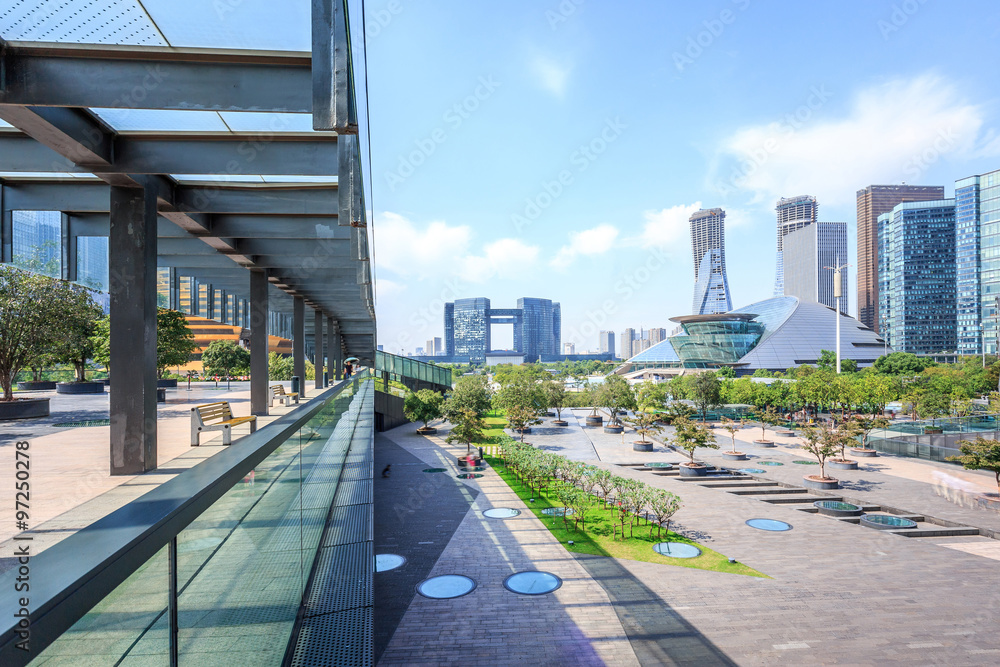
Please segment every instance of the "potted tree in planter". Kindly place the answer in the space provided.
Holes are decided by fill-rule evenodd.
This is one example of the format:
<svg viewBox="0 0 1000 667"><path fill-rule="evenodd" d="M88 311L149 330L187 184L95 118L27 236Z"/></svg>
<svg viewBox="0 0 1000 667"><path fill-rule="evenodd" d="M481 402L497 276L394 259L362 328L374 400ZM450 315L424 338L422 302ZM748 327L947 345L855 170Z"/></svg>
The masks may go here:
<svg viewBox="0 0 1000 667"><path fill-rule="evenodd" d="M192 353L197 349L193 335L182 313L164 308L158 308L157 319L157 387L177 387L177 379L164 377L168 368L180 366L188 362ZM245 369L249 370L248 362Z"/></svg>
<svg viewBox="0 0 1000 667"><path fill-rule="evenodd" d="M747 454L736 450L735 434L742 428L742 424L726 417L724 420L722 428L730 434L732 443L732 449L728 452L723 452L723 457L727 460L747 460Z"/></svg>
<svg viewBox="0 0 1000 667"><path fill-rule="evenodd" d="M523 373L509 377L492 398L492 404L497 409L503 411L507 419L509 427L521 436L522 441L525 433L530 432L530 426L542 423L538 416L545 411L545 398L542 386L532 377Z"/></svg>
<svg viewBox="0 0 1000 667"><path fill-rule="evenodd" d="M855 456L864 457L877 457L878 453L877 450L869 448L868 444L870 433L876 429L886 429L889 425L889 421L883 417L876 416L871 418L863 417L857 417L854 419L856 426L856 434L861 436L861 447L852 447L851 451Z"/></svg>
<svg viewBox="0 0 1000 667"><path fill-rule="evenodd" d="M980 499L980 504L993 509L1000 509L1000 441L987 439L980 437L974 442L963 440L958 443L960 448L961 455L947 458L961 463L965 469L974 470L986 470L994 473L998 489L998 494L984 494Z"/></svg>
<svg viewBox="0 0 1000 667"><path fill-rule="evenodd" d="M688 386L691 398L701 413L703 422L707 422L707 410L719 406L721 401L721 384L715 372L711 371L705 371L694 376L689 382Z"/></svg>
<svg viewBox="0 0 1000 667"><path fill-rule="evenodd" d="M598 427L603 425L603 416L597 413L600 406L600 387L587 383L582 392L584 394L591 409L591 414L585 417L585 425L591 427ZM586 378L582 378L582 382L587 382Z"/></svg>
<svg viewBox="0 0 1000 667"><path fill-rule="evenodd" d="M417 429L417 435L432 435L437 432L435 428L428 426L429 422L442 416L442 407L444 400L443 396L439 393L430 389L424 389L409 393L404 400L403 412L407 419L413 422L422 422L423 426Z"/></svg>
<svg viewBox="0 0 1000 667"><path fill-rule="evenodd" d="M17 382L17 388L21 391L35 391L56 390L56 381L44 381L42 375L44 370L47 366L51 366L55 361L52 355L47 352L40 352L32 357L26 364L32 373L32 380L28 381L21 381Z"/></svg>
<svg viewBox="0 0 1000 667"><path fill-rule="evenodd" d="M858 462L854 460L846 458L846 447L856 442L855 437L861 433L860 428L855 419L847 419L839 423L832 436L839 447L839 457L829 459L828 463L831 469L842 470L854 470L858 469Z"/></svg>
<svg viewBox="0 0 1000 667"><path fill-rule="evenodd" d="M104 382L87 382L85 374L88 360L92 356L94 348L92 337L103 314L101 307L95 302L89 289L61 282L57 287L57 307L60 313L56 339L51 350L54 361L73 364L76 378L71 383L57 383L56 393L81 394L104 393Z"/></svg>
<svg viewBox="0 0 1000 667"><path fill-rule="evenodd" d="M557 419L552 422L555 426L564 427L568 426L568 422L561 419L561 411L565 406L567 398L567 390L565 384L560 377L546 380L543 386L547 407L555 410Z"/></svg>
<svg viewBox="0 0 1000 667"><path fill-rule="evenodd" d="M611 421L604 428L605 433L619 434L623 432L624 427L620 418L619 412L623 410L634 410L636 406L634 393L630 385L621 375L609 374L605 379L598 392L598 404L608 410L611 416Z"/></svg>
<svg viewBox="0 0 1000 667"><path fill-rule="evenodd" d="M767 406L759 411L758 418L762 432L761 439L753 441L756 445L763 447L775 447L774 442L766 439L766 427L776 425L782 421L781 415L771 406Z"/></svg>
<svg viewBox="0 0 1000 667"><path fill-rule="evenodd" d="M448 419L453 422L453 427L446 438L446 442L450 444L455 442L467 444L467 456L472 456L471 443L483 439L484 420L473 410L469 408L460 408ZM477 456L474 462L478 463L479 460Z"/></svg>
<svg viewBox="0 0 1000 667"><path fill-rule="evenodd" d="M484 417L491 408L491 396L487 378L481 375L459 376L451 393L443 403L442 412L445 419L454 426L448 437L453 438L447 442L464 442L468 444L482 439L482 431L485 426ZM466 464L471 449L467 455L456 457L460 465Z"/></svg>
<svg viewBox="0 0 1000 667"><path fill-rule="evenodd" d="M641 452L652 452L654 444L651 440L647 442L646 437L663 431L663 426L659 425L657 415L645 411L641 411L636 413L634 418L626 420L635 430L640 436L640 441L633 441L633 450Z"/></svg>
<svg viewBox="0 0 1000 667"><path fill-rule="evenodd" d="M49 398L15 399L13 392L13 384L18 374L30 360L50 349L57 334L57 281L42 275L33 274L9 265L0 265L0 385L3 395L0 401L0 420L45 416L49 415Z"/></svg>
<svg viewBox="0 0 1000 667"><path fill-rule="evenodd" d="M680 476L690 477L706 475L708 467L703 463L696 463L694 459L694 452L699 447L714 449L718 449L713 433L706 427L691 421L684 416L675 420L674 424L675 432L675 444L688 454L689 461L679 465Z"/></svg>
<svg viewBox="0 0 1000 667"><path fill-rule="evenodd" d="M801 448L815 456L820 466L820 475L804 475L804 487L823 490L830 489L835 489L839 487L839 482L836 478L826 477L825 472L826 459L837 453L840 448L840 443L836 433L829 425L818 427L810 427L803 429L802 436L803 441Z"/></svg>

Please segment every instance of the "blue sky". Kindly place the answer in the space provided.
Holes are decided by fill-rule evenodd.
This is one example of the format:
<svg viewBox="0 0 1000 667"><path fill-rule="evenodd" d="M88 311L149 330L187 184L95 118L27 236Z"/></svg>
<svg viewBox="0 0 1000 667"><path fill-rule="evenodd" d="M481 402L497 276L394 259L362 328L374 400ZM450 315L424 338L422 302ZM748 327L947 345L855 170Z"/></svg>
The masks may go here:
<svg viewBox="0 0 1000 667"><path fill-rule="evenodd" d="M855 191L872 183L942 184L951 197L956 178L1000 168L997 45L1000 34L1000 6L984 1L767 2L744 0L689 3L654 1L612 3L593 0L419 3L374 0L366 5L372 163L369 205L373 210L380 343L388 350L409 352L442 333L441 304L453 298L487 296L496 307L513 307L520 295L548 298L562 302L563 340L597 349L597 330L664 326L691 309L693 274L687 219L698 207L727 209L727 266L735 307L771 296L775 266L774 204L780 196L811 194L819 198L821 220L850 222L851 263L855 263ZM497 327L493 346L510 345L510 332ZM851 272L850 313L857 311Z"/></svg>

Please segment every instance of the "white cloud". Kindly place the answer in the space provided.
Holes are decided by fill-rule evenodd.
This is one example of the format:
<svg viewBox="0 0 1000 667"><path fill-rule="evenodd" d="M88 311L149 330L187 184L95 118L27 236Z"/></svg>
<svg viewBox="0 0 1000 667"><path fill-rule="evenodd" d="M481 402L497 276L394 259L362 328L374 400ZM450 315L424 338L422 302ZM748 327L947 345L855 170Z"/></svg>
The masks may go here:
<svg viewBox="0 0 1000 667"><path fill-rule="evenodd" d="M562 97L565 92L572 65L566 62L560 62L545 56L536 56L530 63L531 71L540 86L557 97Z"/></svg>
<svg viewBox="0 0 1000 667"><path fill-rule="evenodd" d="M510 279L522 279L530 275L536 263L540 251L538 247L527 245L518 239L504 238L488 244L484 247L484 255L468 255L461 258L456 265L459 269L459 276L472 282L482 283L493 278Z"/></svg>
<svg viewBox="0 0 1000 667"><path fill-rule="evenodd" d="M723 191L741 190L753 193L755 200L768 205L779 197L813 193L824 203L839 205L853 203L857 189L872 183L919 182L924 173L940 159L962 158L1000 149L1000 145L980 135L984 122L984 109L963 99L954 85L931 73L908 79L897 79L863 90L855 96L845 117L822 121L817 115L826 99L836 94L819 85L803 97L806 103L779 121L742 128L724 139L716 150L710 185Z"/></svg>
<svg viewBox="0 0 1000 667"><path fill-rule="evenodd" d="M644 246L652 246L668 250L674 249L678 243L686 245L689 240L690 228L689 219L692 214L702 208L701 201L688 205L678 205L658 211L645 211L643 215L645 220L642 233L639 241Z"/></svg>
<svg viewBox="0 0 1000 667"><path fill-rule="evenodd" d="M379 215L375 227L376 257L379 267L384 267L400 275L421 278L440 275L443 266L447 266L457 257L467 253L471 238L471 229L467 226L451 226L441 221L432 222L422 229L403 216L389 212Z"/></svg>
<svg viewBox="0 0 1000 667"><path fill-rule="evenodd" d="M563 271L569 267L578 255L592 256L602 254L611 249L620 232L617 228L609 224L603 224L584 231L571 233L569 245L562 246L550 262L550 266Z"/></svg>
<svg viewBox="0 0 1000 667"><path fill-rule="evenodd" d="M376 290L378 297L393 297L405 291L407 287L405 284L382 277L377 277L376 282Z"/></svg>

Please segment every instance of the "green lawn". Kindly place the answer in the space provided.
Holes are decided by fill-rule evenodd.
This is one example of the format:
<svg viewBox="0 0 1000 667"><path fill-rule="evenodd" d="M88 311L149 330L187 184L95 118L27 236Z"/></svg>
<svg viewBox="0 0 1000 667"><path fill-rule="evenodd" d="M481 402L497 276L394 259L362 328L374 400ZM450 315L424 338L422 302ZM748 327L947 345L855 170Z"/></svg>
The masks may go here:
<svg viewBox="0 0 1000 667"><path fill-rule="evenodd" d="M617 513L604 507L604 503L595 497L592 510L586 514L585 527L576 528L571 516L565 520L561 517L552 517L542 513L543 508L562 507L554 493L545 492L532 494L496 457L486 457L490 464L506 483L525 503L567 550L578 553L597 555L759 577L767 576L741 563L730 564L727 557L672 531L661 531L659 538L654 525L650 536L650 526L643 520L635 527L632 535L626 540L616 539L612 538L613 526ZM679 542L696 545L703 552L700 556L690 559L679 559L662 556L653 550L653 544L666 541ZM535 498L534 502L528 502L531 497ZM573 540L574 544L569 545L568 540Z"/></svg>

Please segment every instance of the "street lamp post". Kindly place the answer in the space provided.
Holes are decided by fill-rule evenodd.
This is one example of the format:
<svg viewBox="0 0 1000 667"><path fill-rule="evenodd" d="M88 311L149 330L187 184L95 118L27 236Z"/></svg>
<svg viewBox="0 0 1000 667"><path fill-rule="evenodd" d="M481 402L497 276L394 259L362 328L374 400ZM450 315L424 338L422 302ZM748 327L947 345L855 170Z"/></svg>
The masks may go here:
<svg viewBox="0 0 1000 667"><path fill-rule="evenodd" d="M840 264L838 255L835 267L824 267L824 269L834 270L834 281L833 288L836 306L836 373L841 374L841 338L840 334L841 318L840 300L842 296L841 271L851 265L848 264Z"/></svg>

